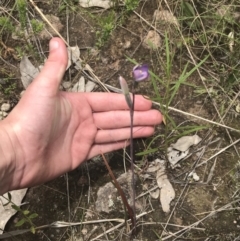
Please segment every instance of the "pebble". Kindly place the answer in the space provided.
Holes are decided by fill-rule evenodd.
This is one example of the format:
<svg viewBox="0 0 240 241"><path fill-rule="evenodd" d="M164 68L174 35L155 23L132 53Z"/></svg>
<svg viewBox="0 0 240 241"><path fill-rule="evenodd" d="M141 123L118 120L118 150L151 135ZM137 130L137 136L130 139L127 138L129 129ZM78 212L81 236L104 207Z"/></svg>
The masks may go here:
<svg viewBox="0 0 240 241"><path fill-rule="evenodd" d="M1 107L1 111L6 112L10 110L11 106L9 103L3 103Z"/></svg>
<svg viewBox="0 0 240 241"><path fill-rule="evenodd" d="M71 82L69 81L65 81L67 82L63 82L62 85L64 89L70 89L71 87Z"/></svg>
<svg viewBox="0 0 240 241"><path fill-rule="evenodd" d="M155 31L154 30L150 30L147 35L143 40L143 47L148 48L146 49L151 49L155 50L161 47L162 45L162 41L160 35Z"/></svg>
<svg viewBox="0 0 240 241"><path fill-rule="evenodd" d="M0 111L0 120L3 120L8 114L8 113L4 111Z"/></svg>

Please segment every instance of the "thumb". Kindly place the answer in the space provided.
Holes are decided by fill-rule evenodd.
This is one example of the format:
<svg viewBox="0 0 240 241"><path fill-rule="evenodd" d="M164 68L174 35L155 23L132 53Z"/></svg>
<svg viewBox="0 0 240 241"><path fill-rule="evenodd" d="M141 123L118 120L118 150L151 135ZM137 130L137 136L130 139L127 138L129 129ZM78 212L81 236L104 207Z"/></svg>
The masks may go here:
<svg viewBox="0 0 240 241"><path fill-rule="evenodd" d="M54 96L57 94L61 80L65 72L68 60L68 56L65 44L64 43L60 38L52 38L49 45L50 54L44 66L39 74L35 79L32 84L34 87L38 88L38 90L44 91L45 94L50 96Z"/></svg>

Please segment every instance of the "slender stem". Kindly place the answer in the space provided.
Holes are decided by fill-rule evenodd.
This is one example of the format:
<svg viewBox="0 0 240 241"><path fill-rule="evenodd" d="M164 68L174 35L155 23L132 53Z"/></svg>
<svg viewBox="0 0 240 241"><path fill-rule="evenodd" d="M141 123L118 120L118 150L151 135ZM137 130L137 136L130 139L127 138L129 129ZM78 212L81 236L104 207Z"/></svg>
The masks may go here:
<svg viewBox="0 0 240 241"><path fill-rule="evenodd" d="M103 153L102 152L102 157L111 177L114 183L116 188L117 188L118 192L122 199L124 206L127 208L129 216L132 222L132 224L135 228L136 224L136 216L135 218L133 210L128 203L127 199L121 187L115 177L105 157Z"/></svg>
<svg viewBox="0 0 240 241"><path fill-rule="evenodd" d="M134 174L135 176L134 169L134 155L133 138L133 123L134 113L135 95L135 81L132 85L132 104L130 110L130 122L131 120L130 127L130 148L131 166L132 178L131 182L132 188L132 202L133 218L134 224L132 228L132 234L134 235L136 232L136 216L135 199L135 179Z"/></svg>

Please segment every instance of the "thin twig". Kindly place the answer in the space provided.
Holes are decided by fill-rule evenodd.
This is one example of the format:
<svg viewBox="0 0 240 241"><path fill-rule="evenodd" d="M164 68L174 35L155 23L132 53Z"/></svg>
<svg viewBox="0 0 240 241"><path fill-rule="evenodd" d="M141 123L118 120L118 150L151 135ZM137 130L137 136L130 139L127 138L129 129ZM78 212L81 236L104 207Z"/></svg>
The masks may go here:
<svg viewBox="0 0 240 241"><path fill-rule="evenodd" d="M202 162L197 165L196 167L203 166L201 165L205 164L212 159L228 149L229 148L235 145L239 142L240 142L240 139L238 139L232 143L219 151L219 152L216 153L205 161Z"/></svg>
<svg viewBox="0 0 240 241"><path fill-rule="evenodd" d="M121 227L122 225L123 227L123 223L121 223L105 231L105 233L101 234L93 239L92 240L92 241L97 240L104 235L104 234L109 233ZM136 216L136 219L138 219L152 212L153 211L148 211L150 212L144 212ZM130 221L129 219L128 222Z"/></svg>
<svg viewBox="0 0 240 241"><path fill-rule="evenodd" d="M222 124L218 122L213 121L199 116L186 112L170 106L168 106L168 109L181 114L195 118L211 124L228 129L236 132L240 132L240 129L236 129L226 125ZM122 92L119 88L113 87L109 85L106 85L106 87L113 91L118 93L122 93ZM166 106L157 102L153 101L152 102L152 103L160 107L163 106L165 108Z"/></svg>

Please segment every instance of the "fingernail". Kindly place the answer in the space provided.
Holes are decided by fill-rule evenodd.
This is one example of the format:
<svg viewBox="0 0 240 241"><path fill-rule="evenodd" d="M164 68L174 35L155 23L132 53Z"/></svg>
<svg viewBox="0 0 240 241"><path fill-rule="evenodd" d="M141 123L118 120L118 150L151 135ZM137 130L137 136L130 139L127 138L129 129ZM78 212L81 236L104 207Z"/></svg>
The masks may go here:
<svg viewBox="0 0 240 241"><path fill-rule="evenodd" d="M149 96L143 95L144 98L148 100L152 100L151 99Z"/></svg>
<svg viewBox="0 0 240 241"><path fill-rule="evenodd" d="M52 39L50 42L50 51L57 49L59 46L59 44L57 40Z"/></svg>

